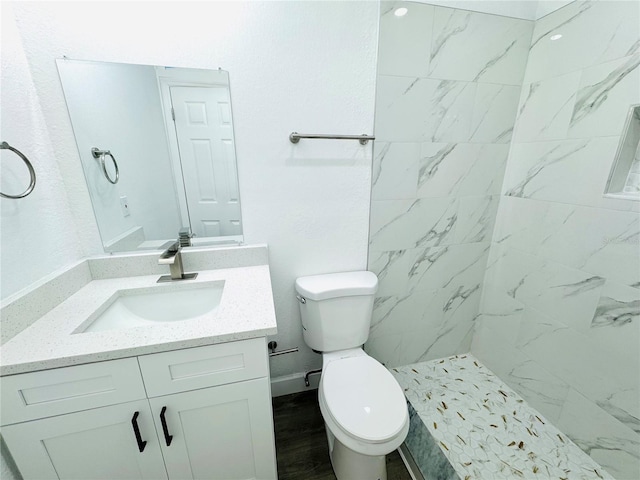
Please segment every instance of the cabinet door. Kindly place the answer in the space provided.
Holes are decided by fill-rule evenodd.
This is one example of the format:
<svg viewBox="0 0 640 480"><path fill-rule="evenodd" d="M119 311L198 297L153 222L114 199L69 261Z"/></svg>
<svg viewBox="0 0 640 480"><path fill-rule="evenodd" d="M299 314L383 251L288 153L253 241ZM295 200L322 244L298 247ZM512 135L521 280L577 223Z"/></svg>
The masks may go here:
<svg viewBox="0 0 640 480"><path fill-rule="evenodd" d="M170 479L234 480L239 479L277 479L271 401L267 377L253 380L154 398L150 399L163 454Z"/></svg>
<svg viewBox="0 0 640 480"><path fill-rule="evenodd" d="M2 434L19 469L25 479L76 479L80 480L99 479L166 479L167 475L147 399L132 402L16 424L2 428ZM139 412L136 419L141 439L147 442L141 453L132 421L135 412Z"/></svg>

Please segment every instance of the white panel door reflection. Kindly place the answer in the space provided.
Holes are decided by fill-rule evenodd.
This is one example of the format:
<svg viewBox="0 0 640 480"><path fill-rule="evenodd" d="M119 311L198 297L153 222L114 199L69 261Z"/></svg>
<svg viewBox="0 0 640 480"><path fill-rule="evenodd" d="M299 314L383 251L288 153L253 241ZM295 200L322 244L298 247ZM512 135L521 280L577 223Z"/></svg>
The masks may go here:
<svg viewBox="0 0 640 480"><path fill-rule="evenodd" d="M192 232L198 237L212 237L242 234L238 186L235 164L235 154L230 99L227 87L184 87L172 86L170 90L175 116L175 126L184 180L188 210Z"/></svg>

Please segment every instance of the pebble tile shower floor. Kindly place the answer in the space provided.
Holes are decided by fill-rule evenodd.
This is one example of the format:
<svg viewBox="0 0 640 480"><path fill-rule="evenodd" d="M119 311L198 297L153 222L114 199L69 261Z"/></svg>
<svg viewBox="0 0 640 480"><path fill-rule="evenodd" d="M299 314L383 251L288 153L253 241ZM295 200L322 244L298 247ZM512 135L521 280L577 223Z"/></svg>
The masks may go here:
<svg viewBox="0 0 640 480"><path fill-rule="evenodd" d="M426 478L449 478L493 480L505 479L601 480L613 478L599 465L473 356L466 354L391 369L410 403L411 428L406 442L413 457Z"/></svg>

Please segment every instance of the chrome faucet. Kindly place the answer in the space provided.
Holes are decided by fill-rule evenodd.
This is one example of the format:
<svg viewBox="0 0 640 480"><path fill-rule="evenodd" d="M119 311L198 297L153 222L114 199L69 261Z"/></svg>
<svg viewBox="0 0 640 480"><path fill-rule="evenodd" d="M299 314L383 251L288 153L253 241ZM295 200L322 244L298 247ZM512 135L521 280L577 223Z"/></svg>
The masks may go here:
<svg viewBox="0 0 640 480"><path fill-rule="evenodd" d="M179 242L174 242L168 249L163 252L158 261L159 264L164 265L170 265L170 274L171 280L179 280L183 278L184 274Z"/></svg>
<svg viewBox="0 0 640 480"><path fill-rule="evenodd" d="M158 261L159 265L169 265L170 269L170 275L164 275L159 278L158 282L164 282L181 280L192 279L196 277L197 273L184 274L184 272L181 254L181 249L180 242L174 242L168 249L163 252Z"/></svg>

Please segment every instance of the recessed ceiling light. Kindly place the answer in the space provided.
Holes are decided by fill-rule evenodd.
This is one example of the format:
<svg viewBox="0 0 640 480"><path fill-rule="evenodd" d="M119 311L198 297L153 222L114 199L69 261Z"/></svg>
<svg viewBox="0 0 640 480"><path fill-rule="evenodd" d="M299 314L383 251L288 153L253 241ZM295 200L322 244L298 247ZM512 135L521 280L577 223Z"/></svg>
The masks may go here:
<svg viewBox="0 0 640 480"><path fill-rule="evenodd" d="M550 37L550 40L554 41L559 39L562 38L563 35L561 34L555 34Z"/></svg>
<svg viewBox="0 0 640 480"><path fill-rule="evenodd" d="M399 7L401 8L397 8L394 12L394 15L398 17L401 17L407 14L408 10L408 9L404 7Z"/></svg>

